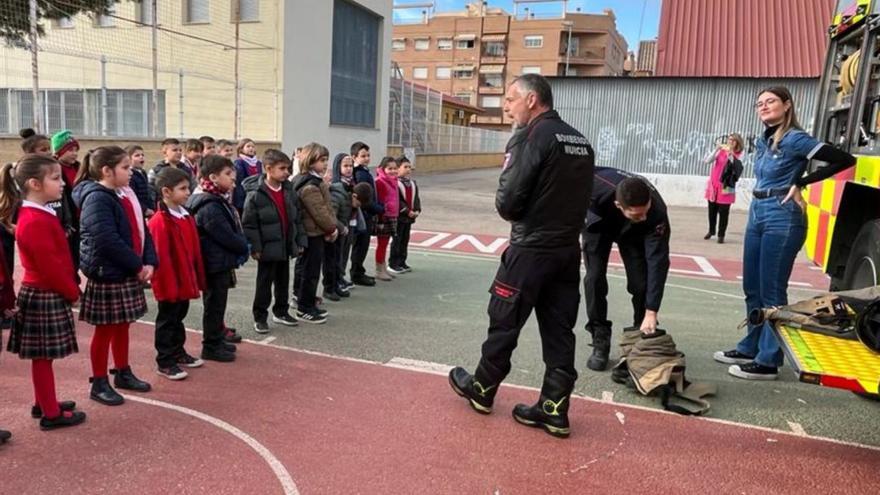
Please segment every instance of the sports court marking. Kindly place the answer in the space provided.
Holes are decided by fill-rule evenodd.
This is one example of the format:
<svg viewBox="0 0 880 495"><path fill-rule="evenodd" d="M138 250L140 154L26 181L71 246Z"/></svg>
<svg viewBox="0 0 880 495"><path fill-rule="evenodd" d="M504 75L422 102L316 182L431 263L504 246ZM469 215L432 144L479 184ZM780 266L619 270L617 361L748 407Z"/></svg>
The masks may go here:
<svg viewBox="0 0 880 495"><path fill-rule="evenodd" d="M270 467L283 488L285 495L299 495L299 491L291 476L281 461L274 456L272 452L252 437L238 428L220 419L192 409L166 402L126 394L124 399L178 412L203 421L224 430L242 441L254 450Z"/></svg>

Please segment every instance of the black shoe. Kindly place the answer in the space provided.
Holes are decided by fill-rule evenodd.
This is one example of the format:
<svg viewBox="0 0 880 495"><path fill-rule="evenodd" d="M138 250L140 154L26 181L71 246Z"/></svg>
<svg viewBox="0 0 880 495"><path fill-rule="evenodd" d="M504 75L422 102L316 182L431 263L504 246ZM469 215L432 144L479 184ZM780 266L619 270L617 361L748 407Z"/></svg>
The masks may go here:
<svg viewBox="0 0 880 495"><path fill-rule="evenodd" d="M481 414L491 414L494 398L505 374L487 362L481 359L473 376L461 367L454 367L449 374L449 383L456 394L467 399L472 409Z"/></svg>
<svg viewBox="0 0 880 495"><path fill-rule="evenodd" d="M223 347L222 348L229 352L234 353L238 350L237 349L236 345L229 343L225 342L221 342L221 343Z"/></svg>
<svg viewBox="0 0 880 495"><path fill-rule="evenodd" d="M353 275L352 280L353 284L363 286L375 286L376 284L375 278L364 275Z"/></svg>
<svg viewBox="0 0 880 495"><path fill-rule="evenodd" d="M341 298L346 298L350 297L350 293L348 290L337 287L336 292L337 295Z"/></svg>
<svg viewBox="0 0 880 495"><path fill-rule="evenodd" d="M778 376L778 368L774 367L767 367L753 362L745 364L735 364L729 367L728 372L730 375L747 380L758 380L767 381L776 380Z"/></svg>
<svg viewBox="0 0 880 495"><path fill-rule="evenodd" d="M180 368L177 364L167 367L159 367L156 372L161 376L173 381L178 381L187 378L188 373Z"/></svg>
<svg viewBox="0 0 880 495"><path fill-rule="evenodd" d="M725 243L725 239L724 236L719 236L717 239L717 243L719 244L723 244Z"/></svg>
<svg viewBox="0 0 880 495"><path fill-rule="evenodd" d="M89 380L91 384L90 393L90 397L91 399L108 406L116 406L124 403L124 398L111 387L107 377L90 377Z"/></svg>
<svg viewBox="0 0 880 495"><path fill-rule="evenodd" d="M224 340L229 343L235 344L240 343L242 340L241 334L240 336L235 329L226 328L224 335Z"/></svg>
<svg viewBox="0 0 880 495"><path fill-rule="evenodd" d="M81 411L73 411L70 416L62 414L55 418L50 419L48 418L41 418L40 423L40 429L46 431L52 430L65 427L74 426L83 423L86 418L86 414Z"/></svg>
<svg viewBox="0 0 880 495"><path fill-rule="evenodd" d="M339 286L342 290L347 291L352 290L350 289L354 288L354 284L350 281L344 278L341 278L339 282Z"/></svg>
<svg viewBox="0 0 880 495"><path fill-rule="evenodd" d="M597 371L605 371L608 366L611 342L611 329L604 327L587 328L592 334L592 343L593 351L587 362L587 366L590 370Z"/></svg>
<svg viewBox="0 0 880 495"><path fill-rule="evenodd" d="M321 314L319 310L312 312L304 312L298 310L297 315L298 319L303 322L313 324L323 324L327 321L326 316Z"/></svg>
<svg viewBox="0 0 880 495"><path fill-rule="evenodd" d="M399 266L395 266L389 265L388 264L387 271L394 275L396 275L406 273L406 271L403 267Z"/></svg>
<svg viewBox="0 0 880 495"><path fill-rule="evenodd" d="M148 392L152 389L150 384L137 378L133 373L130 366L120 369L111 369L109 373L115 375L114 380L114 386L119 389L136 391L137 392Z"/></svg>
<svg viewBox="0 0 880 495"><path fill-rule="evenodd" d="M332 291L324 289L323 293L323 297L328 300L336 302L340 301L341 299L339 295L336 291Z"/></svg>
<svg viewBox="0 0 880 495"><path fill-rule="evenodd" d="M197 368L203 366L204 362L203 360L194 357L185 352L177 357L176 364L182 366L189 368Z"/></svg>
<svg viewBox="0 0 880 495"><path fill-rule="evenodd" d="M531 406L523 404L517 404L513 410L513 416L516 421L527 426L542 428L550 435L561 438L567 438L570 433L569 422L567 414L570 402L570 396L577 378L559 369L552 369L545 373L544 381L538 402Z"/></svg>
<svg viewBox="0 0 880 495"><path fill-rule="evenodd" d="M219 362L231 362L235 361L236 357L235 353L230 352L225 349L203 349L201 356L202 360L207 360Z"/></svg>
<svg viewBox="0 0 880 495"><path fill-rule="evenodd" d="M412 268L407 264L406 263L402 263L400 266L404 269L405 273L406 271L407 273L412 272Z"/></svg>
<svg viewBox="0 0 880 495"><path fill-rule="evenodd" d="M715 234L711 233L707 233L704 237L703 239L705 240L709 240Z"/></svg>
<svg viewBox="0 0 880 495"><path fill-rule="evenodd" d="M263 321L256 321L254 324L254 329L256 333L261 334L265 334L269 333L270 330L268 325L267 322Z"/></svg>
<svg viewBox="0 0 880 495"><path fill-rule="evenodd" d="M59 401L59 407L62 412L73 411L76 407L76 403L73 401ZM41 418L43 415L40 405L34 405L31 410L31 414L32 418L37 419Z"/></svg>
<svg viewBox="0 0 880 495"><path fill-rule="evenodd" d="M4 430L0 430L0 444L3 444L10 440L12 436L11 432Z"/></svg>
<svg viewBox="0 0 880 495"><path fill-rule="evenodd" d="M727 364L747 364L754 361L754 356L746 356L735 349L728 351L716 351L713 356L714 360L720 363Z"/></svg>
<svg viewBox="0 0 880 495"><path fill-rule="evenodd" d="M285 326L293 327L298 325L297 321L294 317L289 314L285 314L281 316L274 316L273 314L272 321Z"/></svg>

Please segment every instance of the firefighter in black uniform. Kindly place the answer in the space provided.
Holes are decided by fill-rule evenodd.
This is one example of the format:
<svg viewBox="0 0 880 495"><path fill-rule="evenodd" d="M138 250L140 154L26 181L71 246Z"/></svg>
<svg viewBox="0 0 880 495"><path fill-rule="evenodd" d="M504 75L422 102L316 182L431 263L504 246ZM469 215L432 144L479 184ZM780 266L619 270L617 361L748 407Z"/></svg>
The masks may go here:
<svg viewBox="0 0 880 495"><path fill-rule="evenodd" d="M538 75L525 75L515 79L506 92L504 110L514 120L518 128L509 142L496 196L496 207L500 216L511 223L510 245L501 257L501 263L490 289L488 336L482 347L482 356L473 376L460 366L450 371L449 380L455 392L468 400L472 408L483 414L490 414L497 389L512 367L510 361L521 329L534 309L537 316L546 370L539 400L534 406L519 404L513 410L514 418L522 424L543 428L553 436L566 437L569 433L568 411L569 397L576 381L574 328L579 304L580 257L578 239L587 210L593 178L594 156L592 147L580 133L564 122L553 109L552 94L547 80Z"/></svg>
<svg viewBox="0 0 880 495"><path fill-rule="evenodd" d="M608 307L607 303L608 285L606 275L612 243L616 243L625 268L628 291L632 297L633 325L648 335L656 331L658 315L670 264L669 257L670 226L666 206L657 190L645 179L614 168L596 167L594 186L582 236L583 242L583 258L586 269L584 284L588 322L585 329L592 334L593 352L587 363L588 368L597 371L604 371L608 364L611 341L612 322L607 319Z"/></svg>

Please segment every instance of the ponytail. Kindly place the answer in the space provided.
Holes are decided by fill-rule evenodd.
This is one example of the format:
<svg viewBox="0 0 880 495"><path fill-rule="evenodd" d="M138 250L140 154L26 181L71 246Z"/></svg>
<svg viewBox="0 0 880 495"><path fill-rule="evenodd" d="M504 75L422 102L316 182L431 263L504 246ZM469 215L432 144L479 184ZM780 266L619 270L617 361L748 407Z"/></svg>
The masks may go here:
<svg viewBox="0 0 880 495"><path fill-rule="evenodd" d="M12 220L15 211L20 201L20 196L13 175L15 165L12 163L6 163L0 170L0 224L8 230L12 231Z"/></svg>
<svg viewBox="0 0 880 495"><path fill-rule="evenodd" d="M103 177L103 168L106 167L113 169L127 157L128 153L120 147L116 146L101 146L87 152L77 173L75 180L75 185L87 180L100 181Z"/></svg>
<svg viewBox="0 0 880 495"><path fill-rule="evenodd" d="M58 161L52 157L36 154L28 154L21 158L17 164L9 163L0 168L0 224L8 228L12 227L11 220L22 196L27 193L27 182L32 179L42 181L53 166L60 166Z"/></svg>
<svg viewBox="0 0 880 495"><path fill-rule="evenodd" d="M91 157L93 150L88 150L85 155L81 163L74 180L74 185L77 185L82 182L89 180L95 180L91 175L89 169L90 167Z"/></svg>

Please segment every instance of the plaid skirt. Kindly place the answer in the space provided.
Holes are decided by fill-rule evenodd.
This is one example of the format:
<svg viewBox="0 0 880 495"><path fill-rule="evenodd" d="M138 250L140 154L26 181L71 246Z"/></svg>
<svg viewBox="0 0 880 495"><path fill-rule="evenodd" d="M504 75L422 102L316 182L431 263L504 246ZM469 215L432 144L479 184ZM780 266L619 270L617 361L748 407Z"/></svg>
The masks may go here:
<svg viewBox="0 0 880 495"><path fill-rule="evenodd" d="M147 305L143 286L136 276L121 282L109 282L88 280L81 302L80 319L94 325L108 325L134 322L146 314L147 310Z"/></svg>
<svg viewBox="0 0 880 495"><path fill-rule="evenodd" d="M16 353L23 359L60 359L78 351L75 330L75 323L70 304L58 294L49 291L22 286L18 296L18 312L13 322L7 350Z"/></svg>
<svg viewBox="0 0 880 495"><path fill-rule="evenodd" d="M372 235L377 236L392 236L396 235L397 218L389 218L379 217L374 225Z"/></svg>

